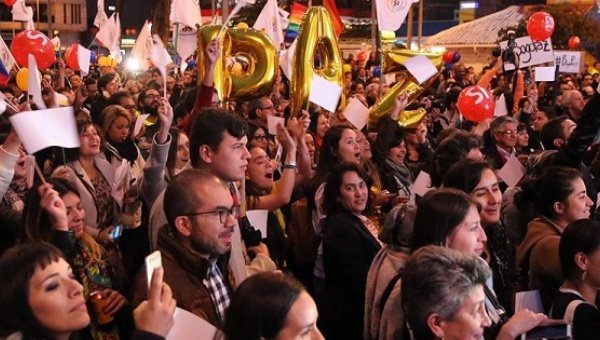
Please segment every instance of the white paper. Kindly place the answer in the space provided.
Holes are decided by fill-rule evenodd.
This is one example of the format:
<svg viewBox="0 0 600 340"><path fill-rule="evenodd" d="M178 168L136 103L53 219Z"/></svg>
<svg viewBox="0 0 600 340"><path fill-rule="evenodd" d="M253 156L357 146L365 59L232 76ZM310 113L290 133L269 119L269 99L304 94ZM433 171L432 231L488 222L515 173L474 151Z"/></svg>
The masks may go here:
<svg viewBox="0 0 600 340"><path fill-rule="evenodd" d="M536 67L535 70L535 80L536 82L547 81L551 82L555 81L555 70L556 70L555 66L550 66L548 67Z"/></svg>
<svg viewBox="0 0 600 340"><path fill-rule="evenodd" d="M134 137L138 135L141 129L144 122L150 114L140 114L137 118L134 126L133 135Z"/></svg>
<svg viewBox="0 0 600 340"><path fill-rule="evenodd" d="M231 268L235 281L237 287L247 278L248 274L246 270L246 266L245 259L242 249L243 245L242 243L241 234L239 226L236 226L233 233L232 240L231 252L229 264Z"/></svg>
<svg viewBox="0 0 600 340"><path fill-rule="evenodd" d="M55 93L55 102L58 108L59 107L63 107L68 106L70 105L68 97L60 93L56 92Z"/></svg>
<svg viewBox="0 0 600 340"><path fill-rule="evenodd" d="M504 94L501 94L499 98L495 101L494 111L494 115L495 117L504 116L508 114L508 110L507 108Z"/></svg>
<svg viewBox="0 0 600 340"><path fill-rule="evenodd" d="M348 103L343 112L343 116L355 127L360 130L367 124L369 116L369 109L359 100L353 97Z"/></svg>
<svg viewBox="0 0 600 340"><path fill-rule="evenodd" d="M396 74L394 73L387 73L383 75L383 77L385 84L390 85L396 81Z"/></svg>
<svg viewBox="0 0 600 340"><path fill-rule="evenodd" d="M565 73L579 73L583 72L584 68L584 59L583 52L571 51L555 51L555 61L559 68L559 71Z"/></svg>
<svg viewBox="0 0 600 340"><path fill-rule="evenodd" d="M260 209L261 210L250 210L245 213L252 226L257 229L260 230L262 238L265 239L267 236L267 230L268 210L264 210Z"/></svg>
<svg viewBox="0 0 600 340"><path fill-rule="evenodd" d="M525 174L525 169L519 160L513 154L507 161L501 169L497 171L497 176L501 179L510 187L515 187L521 179Z"/></svg>
<svg viewBox="0 0 600 340"><path fill-rule="evenodd" d="M161 253L158 249L152 253L147 256L146 255L145 261L147 280L148 287L152 286L151 285L151 280L155 269L163 267L162 266L162 258Z"/></svg>
<svg viewBox="0 0 600 340"><path fill-rule="evenodd" d="M342 88L336 84L325 79L317 75L318 74L313 74L312 82L310 91L309 96L309 101L325 109L330 112L335 112L342 92Z"/></svg>
<svg viewBox="0 0 600 340"><path fill-rule="evenodd" d="M421 171L411 186L411 192L422 197L428 192L433 189L434 189L431 184L431 178L429 174L423 171Z"/></svg>
<svg viewBox="0 0 600 340"><path fill-rule="evenodd" d="M516 46L513 51L514 51L518 58L519 64L519 68L526 68L526 67L538 65L549 62L553 62L555 57L553 52L551 39L549 38L544 41L532 41L529 36L526 36L515 39ZM506 50L508 45L508 41L504 41L499 43L502 51Z"/></svg>
<svg viewBox="0 0 600 340"><path fill-rule="evenodd" d="M122 185L122 183L125 178L127 174L129 169L129 165L127 159L123 158L121 164L114 172L114 176L113 177L114 181L113 186L114 184L114 188L123 188L126 187Z"/></svg>
<svg viewBox="0 0 600 340"><path fill-rule="evenodd" d="M69 148L74 148L80 146L79 136L72 107L66 107L62 108L57 108L23 112L13 115L9 118L27 151L31 154L50 146L57 146Z"/></svg>
<svg viewBox="0 0 600 340"><path fill-rule="evenodd" d="M538 290L533 290L529 291L523 291L515 293L515 313L519 311L524 309L528 309L535 313L543 313L544 311L540 295Z"/></svg>
<svg viewBox="0 0 600 340"><path fill-rule="evenodd" d="M267 117L268 133L271 135L277 135L277 127L280 123L284 128L285 126L285 119L282 117L272 116L274 115L268 115Z"/></svg>
<svg viewBox="0 0 600 340"><path fill-rule="evenodd" d="M430 59L422 55L418 55L413 57L406 60L403 64L407 69L415 78L420 84L424 82L433 76L437 73L437 69L433 64Z"/></svg>
<svg viewBox="0 0 600 340"><path fill-rule="evenodd" d="M210 339L214 339L218 331L214 326L198 316L178 307L177 306L174 316L174 322L173 326L167 335L165 340L187 340Z"/></svg>

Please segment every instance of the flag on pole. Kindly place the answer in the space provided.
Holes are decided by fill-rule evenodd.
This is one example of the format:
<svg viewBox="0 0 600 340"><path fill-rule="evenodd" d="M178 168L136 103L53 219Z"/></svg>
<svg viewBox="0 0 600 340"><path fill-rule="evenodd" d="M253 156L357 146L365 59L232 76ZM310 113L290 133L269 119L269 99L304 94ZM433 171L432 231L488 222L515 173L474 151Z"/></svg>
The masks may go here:
<svg viewBox="0 0 600 340"><path fill-rule="evenodd" d="M186 60L192 55L196 52L197 46L197 29L185 26L180 28L177 37L177 46L176 44L177 53L180 57L182 61ZM187 65L187 63L183 62L182 65Z"/></svg>
<svg viewBox="0 0 600 340"><path fill-rule="evenodd" d="M377 19L380 32L384 30L395 31L399 29L404 21L412 4L417 2L420 0L396 0L392 1L384 0L376 0Z"/></svg>
<svg viewBox="0 0 600 340"><path fill-rule="evenodd" d="M287 27L285 38L285 43L292 43L296 38L298 34L302 21L304 15L308 9L308 7L297 2L294 2L291 9L291 12L288 19L289 23Z"/></svg>
<svg viewBox="0 0 600 340"><path fill-rule="evenodd" d="M98 0L97 3L97 13L94 20L94 26L100 28L108 21L108 17L104 9L104 0Z"/></svg>
<svg viewBox="0 0 600 340"><path fill-rule="evenodd" d="M120 17L119 13L115 13L116 15L115 23L115 27L113 31L112 30L113 35L112 46L110 49L111 55L119 64L122 60L122 57L120 49L121 41L121 30Z"/></svg>
<svg viewBox="0 0 600 340"><path fill-rule="evenodd" d="M279 64L284 74L289 81L292 76L293 69L292 64L293 66L293 59L295 51L297 40L296 38L287 50L281 51L279 58Z"/></svg>
<svg viewBox="0 0 600 340"><path fill-rule="evenodd" d="M255 29L260 30L264 30L266 34L270 36L274 43L277 49L281 48L281 45L284 41L283 27L281 22L281 18L277 4L277 0L268 0L259 15L253 27Z"/></svg>
<svg viewBox="0 0 600 340"><path fill-rule="evenodd" d="M0 35L0 60L8 71L10 72L15 65L16 65L16 61L9 48L4 41Z"/></svg>
<svg viewBox="0 0 600 340"><path fill-rule="evenodd" d="M39 109L45 109L46 107L42 97L41 88L41 83L40 74L38 70L37 63L33 55L29 54L28 57L28 78L27 91L29 96L31 96L33 101Z"/></svg>
<svg viewBox="0 0 600 340"><path fill-rule="evenodd" d="M17 0L13 5L11 11L13 18L14 21L23 21L28 22L33 19L33 8L30 6L26 6L25 0Z"/></svg>
<svg viewBox="0 0 600 340"><path fill-rule="evenodd" d="M166 86L167 70L167 66L173 62L164 45L162 41L158 35L153 35L153 44L150 50L150 59L152 62L158 69L163 77L164 87L163 89L166 97Z"/></svg>
<svg viewBox="0 0 600 340"><path fill-rule="evenodd" d="M113 13L106 23L100 28L96 35L96 39L104 45L111 52L111 56L118 62L120 62L122 58L120 51L121 32L119 14L117 13Z"/></svg>
<svg viewBox="0 0 600 340"><path fill-rule="evenodd" d="M139 62L142 69L146 69L147 65L144 61L149 58L151 49L153 44L152 40L150 24L147 20L143 26L141 30L131 51L131 56L135 58Z"/></svg>
<svg viewBox="0 0 600 340"><path fill-rule="evenodd" d="M172 24L176 24L178 23L194 28L195 28L197 24L202 26L201 9L198 1L194 0L173 0L171 4L170 15L169 19Z"/></svg>
<svg viewBox="0 0 600 340"><path fill-rule="evenodd" d="M334 0L323 0L323 5L325 8L329 13L332 20L332 24L334 29L335 34L339 37L344 28L344 25L338 12L337 7Z"/></svg>

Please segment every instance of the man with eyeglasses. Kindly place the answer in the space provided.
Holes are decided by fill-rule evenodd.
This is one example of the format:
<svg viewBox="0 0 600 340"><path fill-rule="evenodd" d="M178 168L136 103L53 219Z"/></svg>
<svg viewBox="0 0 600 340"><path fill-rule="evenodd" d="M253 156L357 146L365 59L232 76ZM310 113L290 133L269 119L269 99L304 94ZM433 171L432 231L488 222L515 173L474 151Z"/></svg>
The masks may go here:
<svg viewBox="0 0 600 340"><path fill-rule="evenodd" d="M190 169L181 173L170 181L164 196L164 208L168 223L161 228L158 235L158 248L161 252L164 271L164 281L172 288L173 296L179 307L197 315L218 328L222 328L226 312L230 302L234 284L228 262L232 244L234 229L238 227L239 206L231 196L227 183L210 173L197 169ZM145 299L147 285L145 276L143 272L136 279L132 301L135 305Z"/></svg>
<svg viewBox="0 0 600 340"><path fill-rule="evenodd" d="M517 120L509 116L502 116L493 120L490 124L490 133L493 143L484 153L486 158L495 169L500 169L506 162L509 158L516 154L516 150L515 148L517 141L516 137L518 124Z"/></svg>

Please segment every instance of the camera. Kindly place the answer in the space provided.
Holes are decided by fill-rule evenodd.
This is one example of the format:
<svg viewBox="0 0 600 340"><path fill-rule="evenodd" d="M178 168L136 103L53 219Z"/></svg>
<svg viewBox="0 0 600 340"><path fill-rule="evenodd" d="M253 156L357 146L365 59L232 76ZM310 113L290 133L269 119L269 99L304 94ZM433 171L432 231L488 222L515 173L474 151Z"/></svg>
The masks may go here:
<svg viewBox="0 0 600 340"><path fill-rule="evenodd" d="M255 229L251 224L247 217L245 216L241 219L240 226L241 236L246 246L246 247L250 247L257 246L260 244L262 238L260 230Z"/></svg>
<svg viewBox="0 0 600 340"><path fill-rule="evenodd" d="M514 54L514 49L516 46L516 32L513 30L508 30L507 34L508 38L507 49L503 51L502 52L502 61L505 63L517 64L517 58L515 52Z"/></svg>

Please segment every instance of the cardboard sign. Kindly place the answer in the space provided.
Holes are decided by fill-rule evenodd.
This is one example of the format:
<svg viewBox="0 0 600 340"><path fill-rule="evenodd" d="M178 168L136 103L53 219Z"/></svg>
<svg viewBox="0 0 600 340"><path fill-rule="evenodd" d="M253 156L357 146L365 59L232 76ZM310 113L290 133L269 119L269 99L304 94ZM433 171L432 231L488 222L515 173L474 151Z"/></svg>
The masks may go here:
<svg viewBox="0 0 600 340"><path fill-rule="evenodd" d="M554 61L554 56L551 39L549 37L547 40L538 42L533 40L528 36L515 39L516 47L515 45L514 51L519 62L519 68L524 68L545 63ZM508 48L508 41L500 42L500 46L503 51Z"/></svg>
<svg viewBox="0 0 600 340"><path fill-rule="evenodd" d="M579 73L583 72L584 68L584 61L583 52L569 51L555 51L555 61L559 68L559 72L568 73Z"/></svg>

